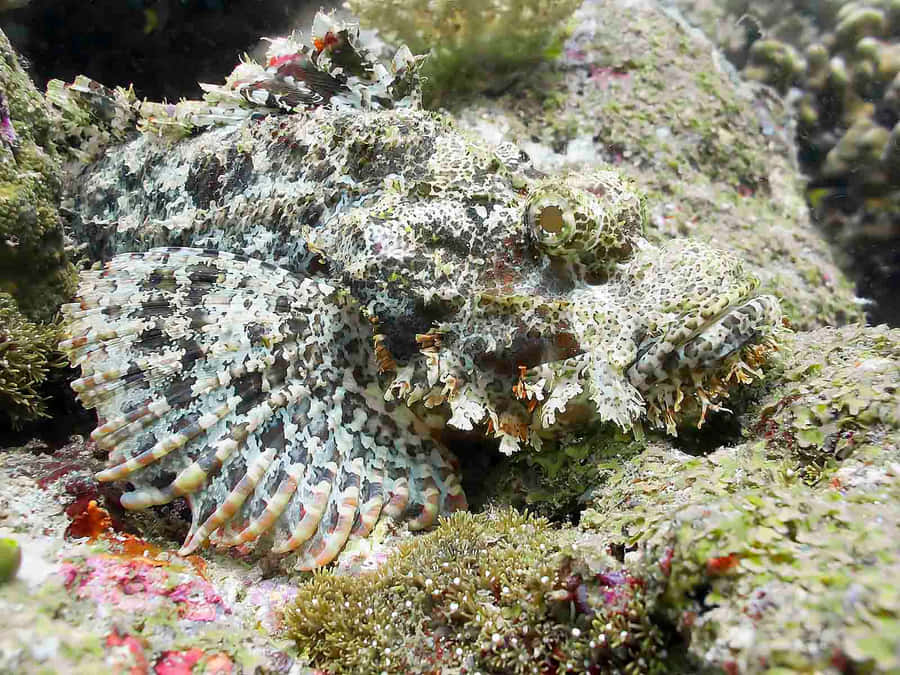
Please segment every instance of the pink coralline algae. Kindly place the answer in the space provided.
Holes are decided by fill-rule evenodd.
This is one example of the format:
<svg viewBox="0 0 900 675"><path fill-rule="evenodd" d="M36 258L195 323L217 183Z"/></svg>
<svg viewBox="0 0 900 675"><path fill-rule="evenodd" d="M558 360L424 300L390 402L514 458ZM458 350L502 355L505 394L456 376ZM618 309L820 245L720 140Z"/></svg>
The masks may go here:
<svg viewBox="0 0 900 675"><path fill-rule="evenodd" d="M170 609L180 618L193 621L213 621L222 614L230 613L222 599L215 591L212 585L192 572L173 572L172 568L160 566L156 561L137 558L125 559L104 555L95 555L81 562L64 562L60 568L66 587L80 599L89 599L105 606L114 607L125 612L144 613Z"/></svg>
<svg viewBox="0 0 900 675"><path fill-rule="evenodd" d="M114 673L118 674L139 675L147 675L149 671L149 664L144 653L144 647L141 641L134 637L126 634L122 635L115 630L106 638L106 647L111 652L109 660Z"/></svg>
<svg viewBox="0 0 900 675"><path fill-rule="evenodd" d="M164 652L162 656L155 666L154 669L158 675L189 675L192 671L194 666L200 661L204 653L199 647L184 651L170 651Z"/></svg>
<svg viewBox="0 0 900 675"><path fill-rule="evenodd" d="M625 570L619 571L615 570L595 575L595 580L601 591L604 602L607 608L624 608L634 595L636 590L643 589L646 582L642 579L633 576Z"/></svg>
<svg viewBox="0 0 900 675"><path fill-rule="evenodd" d="M106 646L108 653L108 662L112 667L112 672L119 675L191 675L196 672L206 675L230 675L234 670L234 664L228 656L222 653L209 655L198 647L180 651L174 650L165 651L151 667L143 641L132 635L120 633L115 629L106 639Z"/></svg>
<svg viewBox="0 0 900 675"><path fill-rule="evenodd" d="M671 547L667 547L662 558L658 561L659 568L665 577L669 577L671 573L672 562L674 555L674 549Z"/></svg>
<svg viewBox="0 0 900 675"><path fill-rule="evenodd" d="M618 68L614 68L603 66L591 66L589 80L597 83L603 89L609 88L612 83L618 81L623 81L627 82L631 76L627 71Z"/></svg>
<svg viewBox="0 0 900 675"><path fill-rule="evenodd" d="M195 672L202 672L206 675L230 675L234 670L234 665L230 658L223 654L208 655L198 647L184 651L171 651L165 652L153 668L154 675L192 675L195 671L195 666L200 664L202 668Z"/></svg>

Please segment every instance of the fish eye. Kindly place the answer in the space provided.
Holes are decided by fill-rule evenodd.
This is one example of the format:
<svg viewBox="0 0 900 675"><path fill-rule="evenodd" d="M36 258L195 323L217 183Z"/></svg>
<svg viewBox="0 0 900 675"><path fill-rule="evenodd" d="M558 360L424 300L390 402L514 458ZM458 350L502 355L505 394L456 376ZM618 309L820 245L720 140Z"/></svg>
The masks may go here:
<svg viewBox="0 0 900 675"><path fill-rule="evenodd" d="M569 257L570 254L577 253L578 245L576 234L579 226L585 224L576 222L576 215L565 195L555 190L547 190L533 197L528 207L527 216L529 228L540 248L546 253L555 257Z"/></svg>
<svg viewBox="0 0 900 675"><path fill-rule="evenodd" d="M630 255L642 231L644 219L643 200L630 183L612 171L596 171L583 174L573 174L560 178L547 179L535 185L528 198L526 214L527 226L539 248L549 256L580 263L589 268L607 268L617 261Z"/></svg>

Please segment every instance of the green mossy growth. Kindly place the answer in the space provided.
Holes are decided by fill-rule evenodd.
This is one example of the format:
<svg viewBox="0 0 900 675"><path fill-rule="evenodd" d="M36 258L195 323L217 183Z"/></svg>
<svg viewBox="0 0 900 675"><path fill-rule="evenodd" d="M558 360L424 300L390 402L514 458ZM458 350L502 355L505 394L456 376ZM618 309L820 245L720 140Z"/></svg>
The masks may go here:
<svg viewBox="0 0 900 675"><path fill-rule="evenodd" d="M630 574L650 580L664 567L666 580L655 609L678 626L693 653L710 664L742 673L770 672L774 669L879 673L897 672L900 662L900 594L891 582L900 571L900 418L896 376L900 362L900 331L852 326L791 336L781 367L766 375L770 384L761 401L744 416L746 431L756 439L695 459L659 444L628 460L596 487L591 507L582 514L581 528L596 533L589 546L624 548Z"/></svg>
<svg viewBox="0 0 900 675"><path fill-rule="evenodd" d="M296 604L287 613L288 632L314 666L336 673L412 673L457 672L513 673L584 671L592 668L599 672L670 672L666 634L648 613L648 591L643 582L624 573L620 563L602 552L590 551L585 558L573 543L575 530L556 530L544 520L505 509L478 514L458 513L442 521L436 531L404 542L376 572L359 577L339 576L326 570L301 585Z"/></svg>
<svg viewBox="0 0 900 675"><path fill-rule="evenodd" d="M55 351L61 336L57 325L43 325L32 322L18 311L15 301L9 294L0 292L0 423L10 424L14 429L27 422L47 415L43 397L40 391L50 368L63 367L62 357Z"/></svg>
<svg viewBox="0 0 900 675"><path fill-rule="evenodd" d="M368 27L376 28L385 39L396 44L405 44L416 54L430 54L421 72L425 80L423 93L426 106L435 108L450 97L473 93L502 91L525 70L559 53L570 16L580 4L579 0L454 0L427 1L395 0L349 0L348 7Z"/></svg>
<svg viewBox="0 0 900 675"><path fill-rule="evenodd" d="M53 317L59 304L70 297L75 287L75 271L66 259L62 228L58 210L61 186L61 165L52 141L52 124L44 99L22 69L14 52L5 35L0 32L0 89L8 107L12 134L6 133L0 141L0 289L14 296L22 312L34 320L47 321Z"/></svg>
<svg viewBox="0 0 900 675"><path fill-rule="evenodd" d="M637 576L650 574L668 559L670 577L660 604L690 640L692 652L721 667L737 666L737 672L767 672L766 668L795 668L807 672L826 669L836 656L866 672L895 672L900 645L900 594L884 580L895 578L900 569L896 540L900 533L900 486L889 470L864 490L842 488L840 482L809 485L796 463L769 457L760 443L715 452L710 458L690 459L656 448L624 466L620 475L599 490L594 508L583 514L582 526L599 531L597 545L613 542L633 550L630 571Z"/></svg>
<svg viewBox="0 0 900 675"><path fill-rule="evenodd" d="M555 522L575 521L587 503L591 492L625 460L641 452L646 444L643 438L637 439L631 432L623 433L611 425L603 425L583 438L566 442L548 443L538 452L525 452L503 457L491 471L491 477L483 482L483 492L469 496L473 502L509 505L519 509L524 509Z"/></svg>
<svg viewBox="0 0 900 675"><path fill-rule="evenodd" d="M900 366L900 330L890 330L884 326L874 327L849 326L839 330L825 329L788 336L784 349L787 353L781 365L768 376L774 384L768 393L747 416L750 428L757 437L764 438L770 450L784 457L793 457L805 465L812 464L821 468L852 456L856 451L873 445L885 448L900 443L900 403L898 399L898 376Z"/></svg>

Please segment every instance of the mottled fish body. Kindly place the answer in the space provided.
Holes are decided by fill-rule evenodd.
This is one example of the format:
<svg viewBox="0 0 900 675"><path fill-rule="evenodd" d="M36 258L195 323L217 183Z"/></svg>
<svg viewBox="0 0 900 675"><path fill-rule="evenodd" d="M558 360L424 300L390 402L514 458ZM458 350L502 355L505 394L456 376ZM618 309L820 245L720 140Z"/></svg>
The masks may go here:
<svg viewBox="0 0 900 675"><path fill-rule="evenodd" d="M465 505L456 460L436 437L444 427L498 439L501 452L538 451L543 444L599 421L637 430L644 421L674 434L682 423L702 423L736 385L758 378L776 339L781 313L776 299L760 294L738 258L693 241L651 246L642 236L646 208L631 182L609 168L545 177L511 144L491 147L460 132L449 118L416 107L415 58L402 49L389 69L370 60L350 28L319 17L314 50L300 50L293 41L274 41L268 67L242 63L223 87L207 87L206 100L163 109L97 86L55 87L54 97L74 121L100 107L117 130L78 135L97 147L121 137L122 121L133 117L144 132L85 168L70 191L71 233L102 268L83 273L76 302L64 307L69 337L61 346L83 375L73 385L84 405L96 408L101 421L92 438L111 455L101 480L128 480L134 487L121 501L135 510L186 497L193 519L182 554L211 543L295 556L299 570L330 563L352 537L366 537L381 517L402 520L414 531Z"/></svg>

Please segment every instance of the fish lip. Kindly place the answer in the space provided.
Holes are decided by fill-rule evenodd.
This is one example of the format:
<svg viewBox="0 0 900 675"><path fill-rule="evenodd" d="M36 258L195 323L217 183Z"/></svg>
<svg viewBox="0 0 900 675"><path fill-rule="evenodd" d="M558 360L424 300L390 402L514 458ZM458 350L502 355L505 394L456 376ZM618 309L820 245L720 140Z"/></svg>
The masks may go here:
<svg viewBox="0 0 900 675"><path fill-rule="evenodd" d="M693 341L708 331L708 329L758 296L749 295L739 299L723 308L720 312L714 315L707 320L690 335L690 337L677 344L676 347L679 348ZM646 334L640 339L635 358L628 364L627 368L631 368L636 363L652 349L666 334L659 334L647 340Z"/></svg>
<svg viewBox="0 0 900 675"><path fill-rule="evenodd" d="M536 367L560 361L585 353L574 334L563 331L551 335L525 338L516 341L514 345L499 354L492 352L481 352L476 358L477 366L505 376L518 377L523 369L530 370Z"/></svg>
<svg viewBox="0 0 900 675"><path fill-rule="evenodd" d="M687 368L691 369L690 361L677 358L680 354L684 358L687 347L706 335L710 335L713 328L725 322L731 317L737 319L740 326L741 313L755 303L772 300L771 296L750 294L730 304L721 311L708 319L686 339L677 344L666 354L662 370L664 377L651 378L648 382L645 374L638 374L638 365L664 338L665 334L656 336L652 339L642 341L638 348L636 357L625 369L628 378L639 390L646 391L651 389ZM714 370L730 356L739 351L759 338L770 324L764 316L750 324L751 330L732 341L729 351L715 350L707 360L697 357L701 362L694 367L702 370ZM719 343L723 346L730 343L726 340Z"/></svg>

